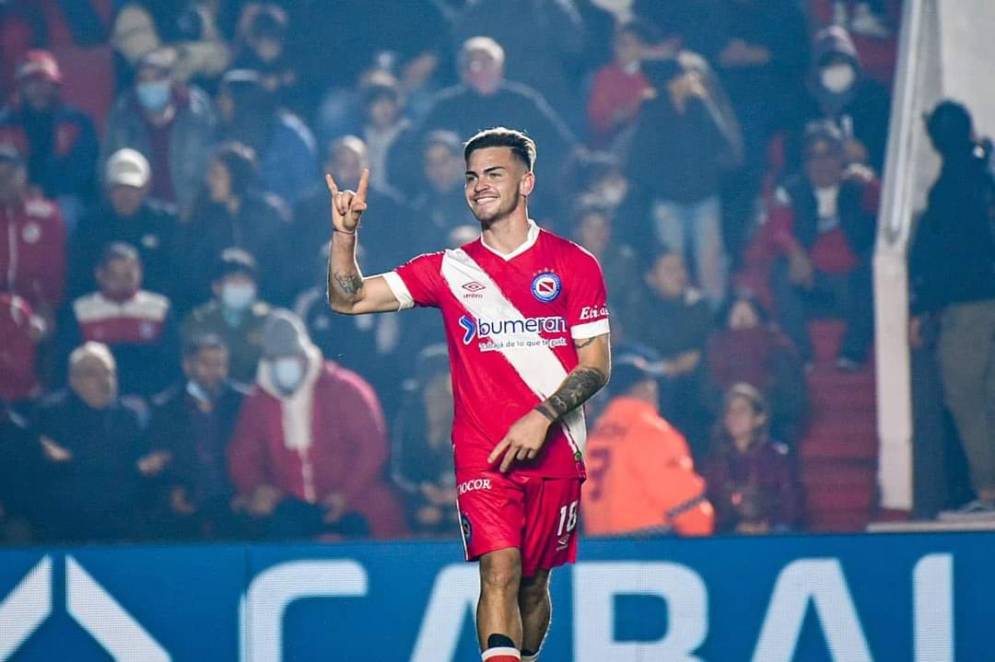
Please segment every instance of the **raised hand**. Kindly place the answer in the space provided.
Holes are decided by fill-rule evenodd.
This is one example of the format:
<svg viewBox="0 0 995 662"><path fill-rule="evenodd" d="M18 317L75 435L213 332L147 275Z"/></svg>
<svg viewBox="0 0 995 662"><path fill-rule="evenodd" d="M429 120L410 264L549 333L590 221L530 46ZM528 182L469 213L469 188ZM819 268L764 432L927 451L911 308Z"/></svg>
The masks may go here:
<svg viewBox="0 0 995 662"><path fill-rule="evenodd" d="M364 168L356 192L350 190L340 191L334 179L330 174L326 174L326 183L331 194L331 206L333 230L348 234L354 234L358 225L362 214L367 207L366 200L369 178L369 170Z"/></svg>

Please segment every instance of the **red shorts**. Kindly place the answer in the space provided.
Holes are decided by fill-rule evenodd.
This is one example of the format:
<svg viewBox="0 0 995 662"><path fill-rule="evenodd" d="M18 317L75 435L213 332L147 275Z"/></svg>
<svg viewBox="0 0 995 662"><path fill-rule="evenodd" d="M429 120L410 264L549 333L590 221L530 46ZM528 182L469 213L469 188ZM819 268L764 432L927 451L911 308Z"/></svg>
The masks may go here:
<svg viewBox="0 0 995 662"><path fill-rule="evenodd" d="M579 513L582 478L548 478L533 476L508 475L495 471L483 470L457 472L457 507L459 511L466 559L470 561L490 552L514 547L521 551L523 576L532 577L539 568L544 570L575 561L577 544L576 536Z"/></svg>

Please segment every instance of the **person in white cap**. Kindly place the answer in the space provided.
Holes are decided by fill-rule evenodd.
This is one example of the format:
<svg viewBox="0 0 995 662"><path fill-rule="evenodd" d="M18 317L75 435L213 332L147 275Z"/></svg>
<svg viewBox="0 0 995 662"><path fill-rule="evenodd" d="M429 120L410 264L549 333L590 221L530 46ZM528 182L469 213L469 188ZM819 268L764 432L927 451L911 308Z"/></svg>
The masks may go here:
<svg viewBox="0 0 995 662"><path fill-rule="evenodd" d="M124 148L111 155L105 166L103 176L104 194L101 206L81 221L71 260L70 287L74 296L94 289L93 272L103 250L113 242L125 242L138 249L144 268L144 280L149 290L171 295L170 281L176 276L172 273L175 240L177 225L175 210L172 206L150 199L148 195L151 172L148 160L139 152L130 148Z"/></svg>

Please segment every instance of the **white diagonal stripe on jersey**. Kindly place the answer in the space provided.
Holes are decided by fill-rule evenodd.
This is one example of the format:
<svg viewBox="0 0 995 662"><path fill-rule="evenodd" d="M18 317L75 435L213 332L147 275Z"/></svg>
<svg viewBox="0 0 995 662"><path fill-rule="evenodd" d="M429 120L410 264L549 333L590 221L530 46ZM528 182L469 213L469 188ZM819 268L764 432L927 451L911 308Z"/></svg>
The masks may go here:
<svg viewBox="0 0 995 662"><path fill-rule="evenodd" d="M489 274L481 267L462 249L446 250L442 261L441 272L451 291L460 301L463 284L475 281L487 286L478 292L482 298L465 299L461 301L464 308L477 319L488 318L518 320L525 320L524 316L502 293ZM502 348L497 350L511 365L529 388L542 401L557 390L567 375L567 371L550 347L538 344L531 347L515 349ZM583 453L586 440L586 427L583 409L578 408L563 417L560 422L569 443L575 452ZM525 332L521 335L537 341L542 340L538 332Z"/></svg>

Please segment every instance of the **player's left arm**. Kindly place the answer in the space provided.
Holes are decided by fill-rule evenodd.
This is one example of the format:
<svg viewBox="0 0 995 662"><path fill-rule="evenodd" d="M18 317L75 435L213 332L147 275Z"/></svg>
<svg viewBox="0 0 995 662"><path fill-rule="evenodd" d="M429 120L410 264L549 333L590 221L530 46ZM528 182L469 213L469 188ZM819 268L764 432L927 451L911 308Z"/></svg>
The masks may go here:
<svg viewBox="0 0 995 662"><path fill-rule="evenodd" d="M506 472L515 461L527 461L535 458L544 444L549 427L570 412L581 406L608 382L611 364L609 334L605 333L589 338L575 339L579 363L566 377L555 392L511 426L505 436L494 449L487 460L492 464L501 458L500 471Z"/></svg>

